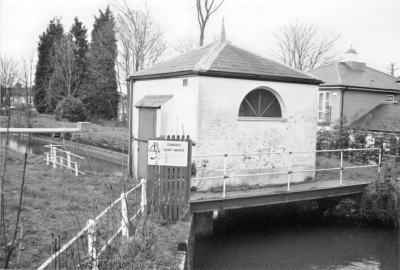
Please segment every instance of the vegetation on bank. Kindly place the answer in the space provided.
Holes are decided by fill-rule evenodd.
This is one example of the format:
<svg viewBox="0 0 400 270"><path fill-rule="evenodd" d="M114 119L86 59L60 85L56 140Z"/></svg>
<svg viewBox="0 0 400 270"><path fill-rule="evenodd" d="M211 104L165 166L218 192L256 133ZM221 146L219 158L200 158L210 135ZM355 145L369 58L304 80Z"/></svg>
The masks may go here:
<svg viewBox="0 0 400 270"><path fill-rule="evenodd" d="M60 236L62 246L79 232L86 224L87 220L94 218L112 202L119 197L123 189L121 177L98 173L76 177L58 170L53 170L51 166L47 166L42 156L28 155L20 224L18 231L18 240L22 234L22 240L13 254L9 266L11 268L36 268L51 256L51 244L52 234L55 237ZM127 266L140 262L145 269L176 269L180 262L180 255L177 249L178 243L185 241L188 234L189 226L186 222L174 224L155 219L149 216L149 218L140 220L133 224L132 233L136 232L135 236L126 241L116 241L117 245L107 250L109 264L101 269L119 269L120 262ZM15 223L16 213L18 209L24 159L22 155L9 150L5 178L5 222L7 226L7 231L11 232ZM110 220L114 220L114 225L120 226L120 214L118 207L98 226L99 244L104 244L104 240L110 236L109 224ZM132 200L128 202L129 215L133 216L137 206ZM86 235L78 240L79 247L87 250ZM63 262L69 258L71 263L71 251L69 250L61 257ZM137 183L129 181L124 181L125 189L132 187ZM85 255L80 248L82 262ZM2 158L5 150L1 149L0 154ZM4 260L2 251L0 261Z"/></svg>
<svg viewBox="0 0 400 270"><path fill-rule="evenodd" d="M122 151L127 152L129 141L129 132L128 128L123 126L119 127L111 126L106 126L92 123L92 127L90 131L83 133L77 133L68 135L66 139L76 142L116 151L120 152ZM36 117L31 119L32 128L76 128L76 123L72 123L63 121L58 121L49 115L40 115L40 117ZM26 121L15 115L10 119L10 127L26 127ZM0 116L0 127L7 127L7 116Z"/></svg>

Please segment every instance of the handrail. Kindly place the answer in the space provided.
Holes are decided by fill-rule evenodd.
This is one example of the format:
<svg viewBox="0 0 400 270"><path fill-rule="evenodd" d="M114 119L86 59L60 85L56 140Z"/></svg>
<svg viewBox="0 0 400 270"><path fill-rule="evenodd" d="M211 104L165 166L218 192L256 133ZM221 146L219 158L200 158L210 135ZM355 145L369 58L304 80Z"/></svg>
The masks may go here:
<svg viewBox="0 0 400 270"><path fill-rule="evenodd" d="M288 175L287 186L287 190L289 193L290 189L291 176L293 173L312 172L335 170L340 170L339 186L342 186L343 175L343 171L347 169L361 168L374 167L378 167L378 172L380 175L381 159L382 155L381 148L362 148L360 149L338 149L326 150L304 151L271 152L244 153L221 154L205 155L193 155L193 157L224 157L223 175L219 176L202 177L196 178L192 178L192 180L208 180L223 179L223 184L222 197L225 198L226 194L226 179L231 178L250 177L254 176L258 176L286 174ZM257 155L263 155L266 154L288 154L288 160L287 158L288 166L287 171L276 172L260 173L253 174L231 175L227 175L227 157L232 156ZM309 170L298 170L296 171L291 169L291 158L292 154L312 153L316 154L326 152L340 152L340 167L336 168L317 169ZM360 151L375 151L375 149L379 151L378 165L373 165L351 166L345 167L343 163L343 152Z"/></svg>
<svg viewBox="0 0 400 270"><path fill-rule="evenodd" d="M54 254L40 266L37 270L42 270L46 267L56 258L64 251L70 246L92 226L93 226L93 223L88 223L78 234L69 241L58 251ZM93 220L95 224L100 218L106 214L108 210L109 210L119 202L121 201L122 197L123 196L121 196L108 206L107 205L106 209L102 212ZM139 187L143 185L144 185L145 181L142 181L141 183L132 188L124 194L126 196L130 193L135 190ZM112 239L114 239L117 234L122 230L123 226L121 226L113 237ZM132 220L141 210L141 209L130 219ZM109 244L108 242L107 245Z"/></svg>
<svg viewBox="0 0 400 270"><path fill-rule="evenodd" d="M47 148L51 148L50 149L54 148L55 150L60 152L69 153L69 154L77 157L82 159L86 159L85 158L72 153L69 151L67 151L56 148L54 147L60 146L64 146L62 145L46 145L43 147Z"/></svg>
<svg viewBox="0 0 400 270"><path fill-rule="evenodd" d="M262 155L267 154L265 155L276 154L290 154L307 153L311 153L332 152L338 152L345 151L343 152L354 151L365 151L374 150L378 150L381 148L363 148L361 149L336 149L324 150L304 151L292 151L272 152L255 152L245 153L215 154L210 154L194 155L192 156L193 158L198 157L217 157L232 156L253 155Z"/></svg>

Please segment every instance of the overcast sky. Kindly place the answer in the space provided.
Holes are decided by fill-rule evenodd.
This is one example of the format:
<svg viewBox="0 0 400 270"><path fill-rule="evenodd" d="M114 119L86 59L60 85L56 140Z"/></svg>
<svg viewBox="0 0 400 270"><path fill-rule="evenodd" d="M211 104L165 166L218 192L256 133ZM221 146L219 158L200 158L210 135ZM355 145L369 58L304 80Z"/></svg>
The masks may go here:
<svg viewBox="0 0 400 270"><path fill-rule="evenodd" d="M206 29L206 41L211 39L213 35L219 35L222 17L224 17L227 39L239 46L262 55L268 55L268 45L272 39L272 31L285 24L298 20L333 29L341 35L342 46L340 51L345 52L352 45L359 54L359 60L367 63L367 66L386 72L386 67L391 63L395 63L400 68L400 0L387 1L383 0L334 0L330 1L322 0L225 0L220 9L211 17ZM104 10L111 0L0 0L0 54L15 57L31 52L36 49L40 34L45 31L50 20L56 16L61 17L65 30L69 30L73 22L73 18L77 16L87 27L89 37L94 20L94 16L99 14L99 9ZM198 38L199 32L196 14L195 0L147 0L149 9L152 15L165 30L167 39L172 43L185 34L191 34ZM142 6L144 0L131 0L135 5ZM400 76L400 69L395 75Z"/></svg>

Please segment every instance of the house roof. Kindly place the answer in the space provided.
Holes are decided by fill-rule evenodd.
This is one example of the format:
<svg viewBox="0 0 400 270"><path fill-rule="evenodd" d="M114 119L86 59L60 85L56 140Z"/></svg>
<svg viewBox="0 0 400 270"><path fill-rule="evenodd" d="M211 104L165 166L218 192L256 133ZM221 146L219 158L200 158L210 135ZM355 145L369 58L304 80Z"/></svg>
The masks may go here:
<svg viewBox="0 0 400 270"><path fill-rule="evenodd" d="M324 82L320 87L337 86L344 86L374 90L388 90L394 92L400 92L400 84L395 83L398 78L371 68L367 67L363 70L353 69L348 65L344 62L337 62L320 68L318 68L313 70L308 72L308 73L321 78Z"/></svg>
<svg viewBox="0 0 400 270"><path fill-rule="evenodd" d="M139 71L129 76L129 79L137 80L153 78L161 78L194 74L207 76L226 77L240 78L258 80L266 80L313 84L319 84L322 82L317 78L308 74L252 53L233 45L229 42L224 40L220 40L199 48L144 70Z"/></svg>
<svg viewBox="0 0 400 270"><path fill-rule="evenodd" d="M158 108L171 98L174 95L147 95L144 97L134 105L138 108L145 107Z"/></svg>
<svg viewBox="0 0 400 270"><path fill-rule="evenodd" d="M354 122L354 125L365 127L367 129L373 131L396 132L400 132L400 104L388 103L386 104L380 104L376 107Z"/></svg>

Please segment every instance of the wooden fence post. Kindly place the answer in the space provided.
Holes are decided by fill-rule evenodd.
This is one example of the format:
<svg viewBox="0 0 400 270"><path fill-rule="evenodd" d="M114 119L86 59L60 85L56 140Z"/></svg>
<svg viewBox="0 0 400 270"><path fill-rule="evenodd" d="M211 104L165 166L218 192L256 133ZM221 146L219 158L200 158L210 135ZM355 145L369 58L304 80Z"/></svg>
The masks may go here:
<svg viewBox="0 0 400 270"><path fill-rule="evenodd" d="M129 238L129 231L128 224L129 220L128 219L128 215L127 206L126 197L125 193L122 193L121 196L121 210L122 220L121 218L122 236L128 238Z"/></svg>
<svg viewBox="0 0 400 270"><path fill-rule="evenodd" d="M78 169L78 165L76 161L75 164L75 175L77 178L78 175L78 171L79 173Z"/></svg>
<svg viewBox="0 0 400 270"><path fill-rule="evenodd" d="M93 270L97 270L98 269L97 264L97 253L95 245L96 243L96 224L94 220L90 219L89 221L88 219L87 225L89 225L88 232L88 251L90 258L91 256L92 264L92 268Z"/></svg>
<svg viewBox="0 0 400 270"><path fill-rule="evenodd" d="M146 191L146 179L141 179L142 186L141 195L141 210L143 215L147 214L146 213L147 200Z"/></svg>

